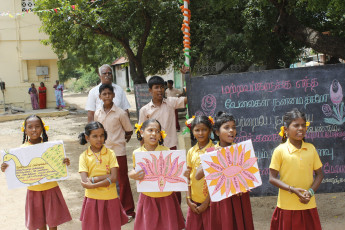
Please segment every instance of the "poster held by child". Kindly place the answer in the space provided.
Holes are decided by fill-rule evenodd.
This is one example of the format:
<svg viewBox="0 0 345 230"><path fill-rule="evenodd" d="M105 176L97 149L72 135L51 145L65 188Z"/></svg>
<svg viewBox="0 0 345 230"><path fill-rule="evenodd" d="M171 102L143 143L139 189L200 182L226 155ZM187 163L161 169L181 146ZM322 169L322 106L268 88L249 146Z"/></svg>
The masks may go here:
<svg viewBox="0 0 345 230"><path fill-rule="evenodd" d="M25 226L29 229L46 229L47 224L50 230L56 230L57 226L69 221L72 219L65 201L60 189L56 181L30 186L29 185L27 192L25 208ZM49 127L45 125L41 118L36 115L30 115L25 120L22 127L23 137L22 147L33 145L48 141L48 137L46 131L48 131ZM1 171L4 172L9 165L6 163L1 163ZM62 162L69 166L70 162L69 158L64 158Z"/></svg>
<svg viewBox="0 0 345 230"><path fill-rule="evenodd" d="M137 207L137 212L134 225L134 230L158 230L162 229L171 230L177 230L184 229L185 226L182 212L175 193L171 192L142 192L139 196ZM144 171L136 169L136 163L135 154L136 152L159 151L169 150L169 148L162 146L163 142L163 137L165 134L161 127L160 123L155 119L148 119L140 125L136 124L136 131L138 140L143 142L142 146L134 151L133 156L133 168L129 173L129 178L140 181L144 179L145 175Z"/></svg>
<svg viewBox="0 0 345 230"><path fill-rule="evenodd" d="M210 207L211 217L210 217L212 226L217 229L232 229L249 230L254 229L254 225L253 220L249 192L240 193L232 196L222 200L218 202L211 202ZM237 133L236 128L235 118L231 115L227 113L221 111L216 114L213 130L215 135L216 140L220 140L214 148L207 150L210 151L215 151L213 150L235 145L234 141ZM200 179L204 177L204 173L202 167L200 166L197 171L196 175L196 179ZM252 171L253 174L257 171Z"/></svg>

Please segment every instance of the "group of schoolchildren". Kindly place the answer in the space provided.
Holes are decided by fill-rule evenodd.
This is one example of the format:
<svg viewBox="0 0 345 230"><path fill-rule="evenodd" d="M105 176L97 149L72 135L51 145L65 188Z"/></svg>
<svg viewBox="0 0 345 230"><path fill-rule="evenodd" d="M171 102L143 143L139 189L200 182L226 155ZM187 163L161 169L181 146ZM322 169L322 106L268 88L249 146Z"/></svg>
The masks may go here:
<svg viewBox="0 0 345 230"><path fill-rule="evenodd" d="M186 122L196 143L187 153L187 170L183 173L188 179L188 191L185 198L189 208L185 220L181 210L181 195L177 192L142 192L138 199L134 226L135 230L175 230L184 229L191 230L254 229L249 192L237 194L218 202L211 202L199 156L213 150L232 145L236 136L236 126L234 116L224 112L218 112L214 118L203 116L194 117ZM116 186L119 175L117 155L125 154L125 143L129 141L133 132L127 113L113 105L114 91L112 85L100 85L99 96L103 103L103 108L95 112L95 121L88 123L83 133L79 135L80 144L89 143L89 147L79 156L79 171L81 178L81 185L86 189L80 217L83 229L98 230L119 229L128 222L128 217L119 199ZM322 180L322 164L314 146L304 141L308 123L304 114L295 109L285 114L281 129L282 143L274 151L270 166L269 182L279 188L278 202L271 221L271 229L293 230L308 229L317 230L321 228L314 195ZM177 136L175 122L175 109L186 107L186 97L174 98L164 98L164 81L161 77L155 76L148 81L152 101L140 110L139 122L136 126L136 134L140 147L133 152L133 168L127 175L132 179L141 181L145 176L145 172L135 168L135 152L172 150L177 149ZM46 229L47 224L51 230L58 226L72 219L57 182L48 182L28 187L25 210L26 228L31 229ZM48 141L45 124L40 117L31 114L23 123L23 147ZM210 137L212 132L218 141L215 145ZM8 166L4 161L0 170L5 171ZM70 165L69 159L65 158L64 163Z"/></svg>

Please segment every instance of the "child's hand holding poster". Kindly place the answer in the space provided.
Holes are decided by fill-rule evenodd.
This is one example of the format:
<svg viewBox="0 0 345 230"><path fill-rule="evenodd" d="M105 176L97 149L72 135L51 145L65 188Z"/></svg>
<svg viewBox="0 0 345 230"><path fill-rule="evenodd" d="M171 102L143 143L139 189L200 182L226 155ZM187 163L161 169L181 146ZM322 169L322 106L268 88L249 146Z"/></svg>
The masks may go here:
<svg viewBox="0 0 345 230"><path fill-rule="evenodd" d="M143 180L137 182L137 192L157 192L180 191L188 191L187 178L182 175L186 170L186 155L185 150L168 150L166 151L157 151L139 152L135 153L135 162L136 160L135 170L137 171L144 170L145 176Z"/></svg>
<svg viewBox="0 0 345 230"><path fill-rule="evenodd" d="M5 171L8 187L10 189L35 185L47 182L68 179L67 166L63 162L65 155L64 146L62 141L55 141L53 142L47 142L24 147L1 151L2 160L9 165Z"/></svg>
<svg viewBox="0 0 345 230"><path fill-rule="evenodd" d="M247 140L238 144L216 150L200 156L207 184L211 198L213 202L222 200L240 192L246 192L253 188L260 186L262 183L253 147L251 140Z"/></svg>

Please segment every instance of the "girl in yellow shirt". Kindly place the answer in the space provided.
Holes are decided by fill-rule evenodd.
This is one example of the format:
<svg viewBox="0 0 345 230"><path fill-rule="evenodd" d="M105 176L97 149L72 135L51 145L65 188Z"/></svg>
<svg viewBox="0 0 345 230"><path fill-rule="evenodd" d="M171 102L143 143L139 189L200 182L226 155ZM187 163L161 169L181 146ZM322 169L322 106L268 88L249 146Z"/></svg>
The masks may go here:
<svg viewBox="0 0 345 230"><path fill-rule="evenodd" d="M296 109L291 111L286 113L283 118L283 125L281 129L282 142L274 151L271 159L269 179L270 183L279 188L279 192L277 206L273 214L271 222L271 230L285 229L290 230L294 229L313 230L321 230L321 226L316 205L314 194L320 185L323 179L322 166L319 156L315 148L312 144L303 142L309 124L306 120L305 114ZM315 180L313 175L315 172Z"/></svg>
<svg viewBox="0 0 345 230"><path fill-rule="evenodd" d="M107 134L102 124L98 122L91 122L85 126L85 132L79 135L80 144L84 145L88 142L90 143L90 147L80 155L79 162L79 171L81 178L81 183L85 190L85 196L82 208L80 219L82 222L82 229L113 230L120 230L122 225L126 224L128 222L128 218L120 202L117 194L116 185L118 166L119 168L114 152L104 146Z"/></svg>
<svg viewBox="0 0 345 230"><path fill-rule="evenodd" d="M254 228L250 199L249 192L245 192L247 193L242 193L229 197L218 202L211 202L210 206L211 220L211 224L214 229L221 230L231 229L242 230L253 230ZM214 146L217 148L226 147L234 144L234 142L236 135L236 127L235 120L233 116L221 111L216 114L215 121L213 128L215 136L215 139L219 140L218 144ZM200 179L205 176L201 167L200 166L196 175L196 179Z"/></svg>
<svg viewBox="0 0 345 230"><path fill-rule="evenodd" d="M134 226L134 230L179 230L185 228L182 212L175 193L171 192L144 192L140 194L137 206L137 212ZM135 172L135 152L156 151L169 150L169 148L162 146L163 142L164 131L162 131L160 123L155 119L150 119L143 122L142 126L136 124L137 130L137 137L139 141L143 141L143 145L134 151L133 156L133 170L129 174L130 179L141 180L145 178L145 172L142 170Z"/></svg>
<svg viewBox="0 0 345 230"><path fill-rule="evenodd" d="M205 116L197 116L191 123L190 128L192 136L192 139L197 140L197 143L188 151L187 156L187 166L188 168L185 175L189 180L189 185L186 200L189 207L187 214L186 225L187 230L204 230L213 229L210 221L210 199L205 179L203 178L200 180L196 180L195 175L198 168L201 165L200 156L201 155L207 152L207 149L214 147L210 135L212 131L212 125L213 119Z"/></svg>
<svg viewBox="0 0 345 230"><path fill-rule="evenodd" d="M50 230L56 230L57 226L69 221L72 219L67 206L60 189L56 181L52 182L48 182L41 184L29 186L27 192L25 210L25 224L28 229L39 229L41 230L46 229L46 225L48 225ZM37 144L49 141L46 132L50 127L45 126L41 118L35 115L30 115L25 120L22 127L23 135L23 143L21 147ZM8 164L3 162L0 169L4 172L8 166ZM65 158L63 162L68 165L70 164L69 158Z"/></svg>

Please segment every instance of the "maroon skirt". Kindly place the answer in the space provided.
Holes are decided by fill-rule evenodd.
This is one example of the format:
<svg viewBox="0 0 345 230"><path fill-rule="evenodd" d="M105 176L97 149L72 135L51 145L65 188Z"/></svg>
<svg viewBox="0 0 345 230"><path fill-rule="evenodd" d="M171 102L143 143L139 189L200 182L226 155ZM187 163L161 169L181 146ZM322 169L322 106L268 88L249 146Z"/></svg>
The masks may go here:
<svg viewBox="0 0 345 230"><path fill-rule="evenodd" d="M211 225L211 220L210 207L208 207L203 213L199 214L194 213L191 209L192 208L188 208L187 216L186 221L186 230L210 230L214 229ZM199 206L201 204L199 203L195 203Z"/></svg>
<svg viewBox="0 0 345 230"><path fill-rule="evenodd" d="M172 193L171 195L164 197L155 198L147 196L141 193L138 200L136 217L135 219L134 230L177 230L184 229L185 225L183 215L175 193Z"/></svg>
<svg viewBox="0 0 345 230"><path fill-rule="evenodd" d="M113 199L109 200L99 200L85 197L83 202L81 214L80 219L82 222L82 229L86 229L109 230L120 230L122 225L126 224L128 222L128 218L118 198Z"/></svg>
<svg viewBox="0 0 345 230"><path fill-rule="evenodd" d="M277 207L276 208L272 217L270 230L322 230L321 225L318 213L317 208L302 210L284 210Z"/></svg>
<svg viewBox="0 0 345 230"><path fill-rule="evenodd" d="M38 229L43 227L47 225L50 227L55 227L71 220L72 220L70 213L67 206L60 189L57 185L56 187L43 191L37 191L27 190L26 202L25 209L25 224L28 229Z"/></svg>
<svg viewBox="0 0 345 230"><path fill-rule="evenodd" d="M218 202L211 202L210 206L211 218L211 225L213 229L222 230L232 229L241 230L253 230L254 228L250 199L249 192L247 192L240 195L234 195Z"/></svg>

